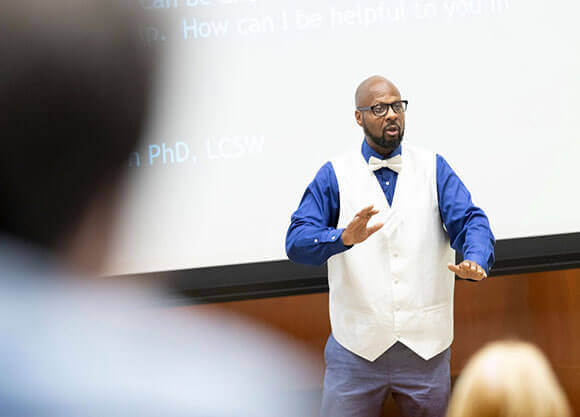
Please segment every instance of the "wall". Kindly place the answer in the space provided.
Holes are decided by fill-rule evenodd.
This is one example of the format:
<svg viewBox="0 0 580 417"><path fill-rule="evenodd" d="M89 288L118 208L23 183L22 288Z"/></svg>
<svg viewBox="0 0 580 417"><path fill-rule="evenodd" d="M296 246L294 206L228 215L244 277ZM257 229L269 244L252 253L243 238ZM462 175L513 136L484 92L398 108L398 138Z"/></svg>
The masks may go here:
<svg viewBox="0 0 580 417"><path fill-rule="evenodd" d="M539 346L548 357L569 398L576 415L580 415L580 269L505 276L491 277L480 283L457 281L455 296L455 339L452 350L451 372L453 379L457 376L472 353L487 342L505 338L514 338L532 342ZM181 308L191 313L223 310L249 317L300 341L319 354L321 374L320 380L322 385L322 352L330 330L328 315L328 293L315 294L183 307ZM394 406L389 402L385 408L385 415L397 415Z"/></svg>

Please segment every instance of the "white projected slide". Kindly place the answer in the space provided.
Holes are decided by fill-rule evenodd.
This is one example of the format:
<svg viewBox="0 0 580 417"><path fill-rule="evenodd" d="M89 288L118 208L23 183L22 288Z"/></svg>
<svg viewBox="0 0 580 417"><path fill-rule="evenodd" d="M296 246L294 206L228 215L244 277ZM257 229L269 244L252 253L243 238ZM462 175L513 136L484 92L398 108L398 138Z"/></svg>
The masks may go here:
<svg viewBox="0 0 580 417"><path fill-rule="evenodd" d="M576 1L512 0L429 0L397 1L289 0L142 0L138 5L157 23L143 25L144 39L162 49L163 61L144 144L128 161L131 176L118 235L107 272L116 274L170 270L286 259L283 241L290 219L307 185L324 162L352 147L359 148L364 134L354 121L354 91L360 81L375 73L391 79L409 102L404 141L441 153L469 187L475 202L487 212L497 239L580 232L580 201L578 190L580 151L580 27L576 21L580 7Z"/></svg>

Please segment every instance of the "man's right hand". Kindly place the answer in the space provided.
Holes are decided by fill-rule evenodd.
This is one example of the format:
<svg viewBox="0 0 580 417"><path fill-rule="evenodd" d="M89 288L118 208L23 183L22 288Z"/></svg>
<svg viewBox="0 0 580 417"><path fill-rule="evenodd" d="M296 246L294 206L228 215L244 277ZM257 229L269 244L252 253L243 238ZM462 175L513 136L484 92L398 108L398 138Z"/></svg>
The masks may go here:
<svg viewBox="0 0 580 417"><path fill-rule="evenodd" d="M373 205L364 208L356 214L354 218L345 229L342 234L342 241L345 246L350 246L365 241L370 236L384 226L384 223L378 223L369 227L366 227L371 217L379 213L379 210L375 210Z"/></svg>

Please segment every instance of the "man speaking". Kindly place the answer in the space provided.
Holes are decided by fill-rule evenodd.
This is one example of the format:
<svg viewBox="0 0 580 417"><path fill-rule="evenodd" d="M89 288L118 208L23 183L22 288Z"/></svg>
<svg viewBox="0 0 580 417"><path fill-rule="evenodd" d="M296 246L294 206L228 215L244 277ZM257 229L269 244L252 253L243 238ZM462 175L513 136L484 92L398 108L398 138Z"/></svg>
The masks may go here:
<svg viewBox="0 0 580 417"><path fill-rule="evenodd" d="M444 416L450 392L449 348L453 338L453 304L454 274L462 278L481 280L486 278L493 261L495 240L484 212L473 204L469 191L441 155L403 143L407 104L394 84L383 77L373 75L357 87L355 118L365 133L362 148L333 159L322 167L306 190L299 207L293 215L286 239L287 255L295 262L318 265L328 261L331 333L325 348L326 369L321 410L322 417L361 417L380 416L383 402L390 392L405 416ZM455 266L453 249L462 253L465 260Z"/></svg>

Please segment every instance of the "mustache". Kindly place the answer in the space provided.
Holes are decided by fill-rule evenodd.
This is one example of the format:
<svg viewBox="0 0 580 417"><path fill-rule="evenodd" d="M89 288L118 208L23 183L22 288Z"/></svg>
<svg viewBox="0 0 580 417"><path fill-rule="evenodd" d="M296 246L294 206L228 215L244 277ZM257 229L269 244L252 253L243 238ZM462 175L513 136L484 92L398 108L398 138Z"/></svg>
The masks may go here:
<svg viewBox="0 0 580 417"><path fill-rule="evenodd" d="M401 128L400 127L396 122L392 122L392 123L387 124L383 130L386 130L392 127L395 127L400 131Z"/></svg>

